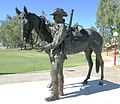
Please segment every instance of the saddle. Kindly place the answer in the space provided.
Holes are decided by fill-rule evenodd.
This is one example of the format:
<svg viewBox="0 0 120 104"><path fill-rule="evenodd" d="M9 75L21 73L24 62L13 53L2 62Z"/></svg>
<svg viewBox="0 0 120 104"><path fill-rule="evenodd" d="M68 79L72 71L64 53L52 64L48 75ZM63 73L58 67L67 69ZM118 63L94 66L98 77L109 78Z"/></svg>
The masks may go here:
<svg viewBox="0 0 120 104"><path fill-rule="evenodd" d="M89 35L88 36L88 31L87 30L82 27L84 26L82 26L77 23L76 22L73 26L72 28L71 26L71 30L72 32L67 35L70 35L71 38L73 38L73 40L77 38L78 39L82 40L86 40L87 39Z"/></svg>
<svg viewBox="0 0 120 104"><path fill-rule="evenodd" d="M65 45L66 47L70 47L72 49L71 47L74 47L87 42L90 40L89 32L85 29L81 29L80 31L79 29L79 34L75 34L75 31L73 31L70 33L68 33L68 35L65 39L65 41L64 39Z"/></svg>
<svg viewBox="0 0 120 104"><path fill-rule="evenodd" d="M73 39L77 40L76 39L80 40L85 41L87 40L89 36L88 31L84 29L81 29L77 31L73 30L72 29L72 33L69 33L68 35L71 39L75 40Z"/></svg>

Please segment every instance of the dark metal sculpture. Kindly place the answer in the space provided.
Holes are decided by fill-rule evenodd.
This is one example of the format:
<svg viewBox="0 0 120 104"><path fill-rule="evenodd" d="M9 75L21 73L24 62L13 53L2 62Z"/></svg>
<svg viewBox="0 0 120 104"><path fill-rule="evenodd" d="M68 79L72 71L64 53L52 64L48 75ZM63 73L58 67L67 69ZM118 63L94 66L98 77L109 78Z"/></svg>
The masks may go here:
<svg viewBox="0 0 120 104"><path fill-rule="evenodd" d="M73 54L78 53L84 51L86 58L88 62L89 67L88 74L86 78L83 82L83 84L87 84L88 80L90 77L93 65L93 62L91 56L93 50L96 55L96 70L97 74L99 71L99 67L101 67L101 79L99 83L99 85L101 85L103 84L104 72L104 62L102 58L101 52L102 52L103 39L99 33L91 29L81 29L80 32L82 34L81 37L73 36L73 34L69 34L68 37L66 37L64 41L65 43L66 53L69 54ZM24 12L20 12L16 7L16 12L18 13L20 18L21 32L24 37L24 35L28 36L30 35L33 29L35 29L39 37L42 41L48 41L46 42L51 43L53 39L50 32L48 31L46 27L45 20L44 18L40 18L40 17L33 13L28 12L26 8L24 8ZM45 50L49 55L50 57L50 50L48 49L49 50ZM24 13L24 15L21 14ZM51 61L51 58L50 59Z"/></svg>
<svg viewBox="0 0 120 104"><path fill-rule="evenodd" d="M27 23L27 19L25 18L25 15L26 15L25 12L21 12L16 8L16 12L17 12L17 14L19 14L19 24L20 24L20 32L21 34L20 35L22 36L20 38L21 51L23 49L24 46L24 49L26 49L26 45L28 43L30 44L30 46L32 46L33 49L33 44L34 42L33 43L32 30L28 30L30 27L27 27L27 25L25 25ZM23 29L25 29L23 30ZM24 25L25 25L25 26ZM30 34L29 34L30 33Z"/></svg>

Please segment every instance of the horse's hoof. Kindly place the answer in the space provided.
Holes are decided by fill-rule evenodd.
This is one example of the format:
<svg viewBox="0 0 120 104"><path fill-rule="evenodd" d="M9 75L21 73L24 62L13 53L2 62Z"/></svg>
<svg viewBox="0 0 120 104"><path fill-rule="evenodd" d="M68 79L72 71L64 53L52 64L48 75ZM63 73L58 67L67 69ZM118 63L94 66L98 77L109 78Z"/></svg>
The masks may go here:
<svg viewBox="0 0 120 104"><path fill-rule="evenodd" d="M84 85L88 83L87 79L86 81L85 79L82 83L83 85L84 83Z"/></svg>
<svg viewBox="0 0 120 104"><path fill-rule="evenodd" d="M101 80L98 85L101 85L102 87L103 83Z"/></svg>

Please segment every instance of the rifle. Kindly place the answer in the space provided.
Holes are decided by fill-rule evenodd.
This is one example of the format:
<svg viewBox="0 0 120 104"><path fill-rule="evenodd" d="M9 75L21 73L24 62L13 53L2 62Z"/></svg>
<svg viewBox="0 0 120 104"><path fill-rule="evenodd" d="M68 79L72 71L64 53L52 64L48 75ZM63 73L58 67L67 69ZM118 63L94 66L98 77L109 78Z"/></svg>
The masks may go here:
<svg viewBox="0 0 120 104"><path fill-rule="evenodd" d="M71 31L71 27L72 23L73 15L74 10L72 9L70 17L70 20L68 28L68 33L69 33L73 32Z"/></svg>

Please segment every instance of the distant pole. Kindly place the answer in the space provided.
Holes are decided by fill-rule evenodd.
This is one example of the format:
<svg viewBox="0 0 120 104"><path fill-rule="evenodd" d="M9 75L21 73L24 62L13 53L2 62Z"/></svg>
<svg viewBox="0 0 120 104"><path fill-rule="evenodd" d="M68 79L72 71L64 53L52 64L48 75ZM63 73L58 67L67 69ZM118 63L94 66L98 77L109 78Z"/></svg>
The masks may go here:
<svg viewBox="0 0 120 104"><path fill-rule="evenodd" d="M118 34L119 33L115 32L113 33L114 39L114 65L116 65L116 41Z"/></svg>

